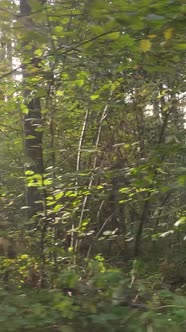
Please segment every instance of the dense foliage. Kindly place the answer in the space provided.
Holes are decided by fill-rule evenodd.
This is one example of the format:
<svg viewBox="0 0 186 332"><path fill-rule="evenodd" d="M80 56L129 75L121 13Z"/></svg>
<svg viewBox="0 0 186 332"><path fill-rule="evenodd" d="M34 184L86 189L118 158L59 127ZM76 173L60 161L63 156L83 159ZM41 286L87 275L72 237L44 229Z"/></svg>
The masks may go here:
<svg viewBox="0 0 186 332"><path fill-rule="evenodd" d="M0 317L1 331L57 331L69 332L88 331L134 332L186 331L186 259L185 255L186 207L186 136L185 113L185 78L186 30L185 26L186 6L183 0L84 0L11 0L2 0L0 4L0 138L0 165L1 169L0 208L0 292L1 304Z"/></svg>

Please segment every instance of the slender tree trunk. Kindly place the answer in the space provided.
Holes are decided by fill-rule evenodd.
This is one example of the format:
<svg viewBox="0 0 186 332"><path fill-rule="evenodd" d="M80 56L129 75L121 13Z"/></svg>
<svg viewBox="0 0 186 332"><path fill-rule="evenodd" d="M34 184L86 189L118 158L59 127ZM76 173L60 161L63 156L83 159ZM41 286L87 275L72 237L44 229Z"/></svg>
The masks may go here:
<svg viewBox="0 0 186 332"><path fill-rule="evenodd" d="M34 56L35 46L34 40L23 40L22 48L23 73L24 95L24 102L27 107L27 113L24 117L25 148L26 166L28 183L26 197L28 208L28 217L29 219L43 211L43 192L41 189L42 185L42 178L44 170L43 161L42 132L42 120L40 98L35 96L34 97L34 92L29 86L29 80L33 74L30 73L30 69L32 66L33 72L37 72L39 63L38 64L38 60ZM34 28L34 24L30 16L31 12L28 0L20 0L20 13L23 20L23 29L29 28L30 32ZM33 89L37 91L37 85ZM28 24L24 24L25 21Z"/></svg>

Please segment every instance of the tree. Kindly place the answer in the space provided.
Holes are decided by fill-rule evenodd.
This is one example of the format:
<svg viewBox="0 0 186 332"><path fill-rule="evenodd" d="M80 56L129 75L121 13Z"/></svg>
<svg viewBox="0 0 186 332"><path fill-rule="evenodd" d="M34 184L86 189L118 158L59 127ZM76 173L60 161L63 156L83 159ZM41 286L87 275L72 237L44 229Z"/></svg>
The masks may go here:
<svg viewBox="0 0 186 332"><path fill-rule="evenodd" d="M28 1L22 0L20 2L20 12L22 20L22 29L23 33L22 48L22 54L23 82L24 88L23 92L25 108L24 124L25 142L25 154L27 158L26 173L28 181L27 192L28 218L30 218L37 215L39 213L43 214L44 209L43 207L44 193L42 189L43 176L44 172L42 136L43 136L42 122L41 105L40 97L37 95L40 77L39 67L40 59L35 53L37 48L35 38L26 39L25 37L31 37L31 33L35 37L34 32L35 25L34 20L31 15L32 11ZM41 6L42 2L38 1L37 6ZM35 74L34 78L32 77L33 73Z"/></svg>

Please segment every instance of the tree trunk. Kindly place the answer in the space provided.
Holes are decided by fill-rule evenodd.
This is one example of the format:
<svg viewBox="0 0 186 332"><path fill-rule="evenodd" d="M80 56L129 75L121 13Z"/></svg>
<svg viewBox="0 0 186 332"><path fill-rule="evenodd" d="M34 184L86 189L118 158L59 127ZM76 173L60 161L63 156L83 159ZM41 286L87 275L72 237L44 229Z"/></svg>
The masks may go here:
<svg viewBox="0 0 186 332"><path fill-rule="evenodd" d="M37 89L36 83L33 88L29 86L29 79L31 79L35 72L37 72L39 63L37 59L34 57L35 45L34 39L27 41L25 37L22 46L23 75L24 93L24 102L27 108L27 113L24 117L25 150L27 178L28 183L27 187L26 198L28 209L28 219L29 219L43 212L43 200L42 179L44 171L43 161L42 130L42 119L40 98L35 96L34 94ZM28 2L30 0L20 0L20 12L23 22L23 29L29 29L29 32L34 30L34 24L30 16L31 12ZM31 69L33 69L33 74L31 74Z"/></svg>

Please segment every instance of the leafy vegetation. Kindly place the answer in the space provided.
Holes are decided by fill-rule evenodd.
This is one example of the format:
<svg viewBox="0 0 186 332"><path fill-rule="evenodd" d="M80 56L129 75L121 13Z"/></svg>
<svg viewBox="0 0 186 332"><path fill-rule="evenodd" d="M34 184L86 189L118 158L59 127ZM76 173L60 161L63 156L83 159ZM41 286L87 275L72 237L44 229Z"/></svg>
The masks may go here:
<svg viewBox="0 0 186 332"><path fill-rule="evenodd" d="M0 315L1 331L19 332L45 331L60 332L97 331L126 332L186 331L186 278L185 237L186 224L185 191L186 177L185 72L186 33L185 24L186 7L183 0L165 0L161 1L143 0L90 0L73 0L69 1L57 0L2 0L0 6L0 156L1 180L0 197Z"/></svg>

